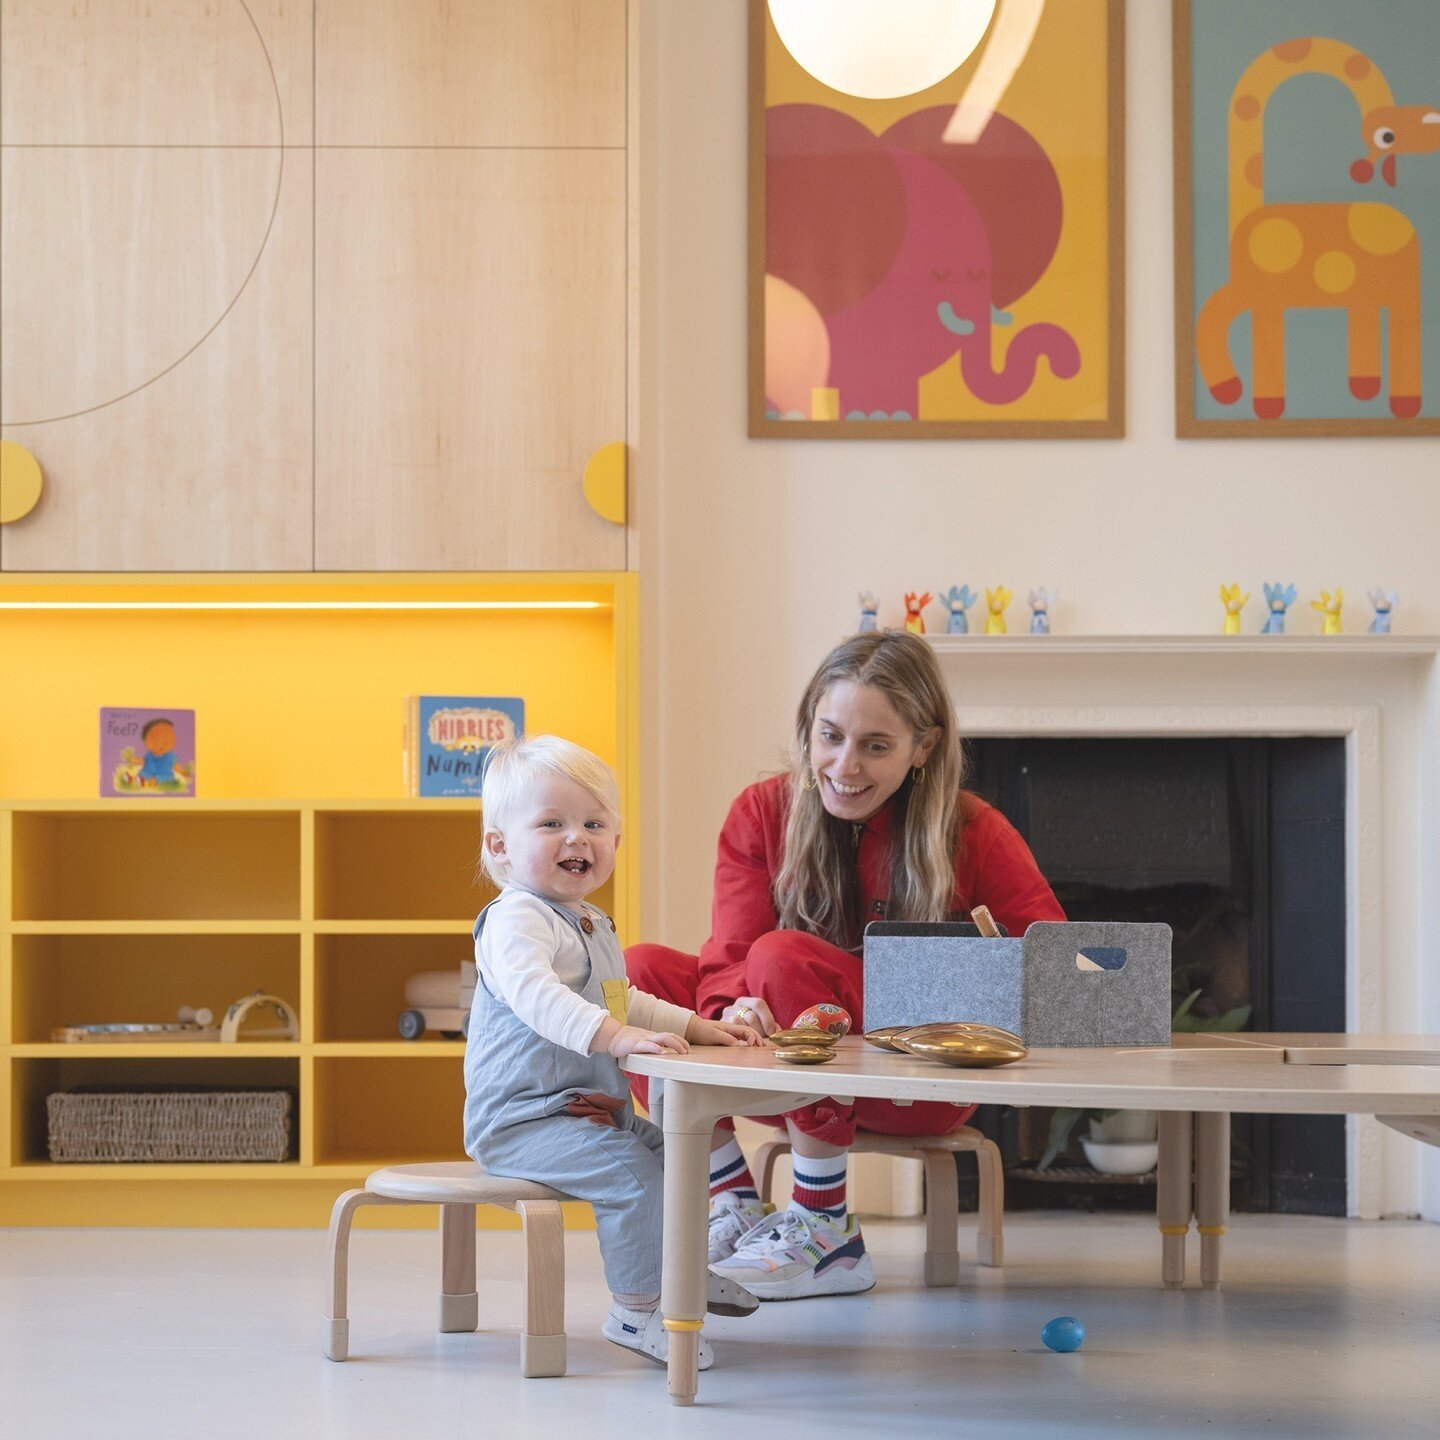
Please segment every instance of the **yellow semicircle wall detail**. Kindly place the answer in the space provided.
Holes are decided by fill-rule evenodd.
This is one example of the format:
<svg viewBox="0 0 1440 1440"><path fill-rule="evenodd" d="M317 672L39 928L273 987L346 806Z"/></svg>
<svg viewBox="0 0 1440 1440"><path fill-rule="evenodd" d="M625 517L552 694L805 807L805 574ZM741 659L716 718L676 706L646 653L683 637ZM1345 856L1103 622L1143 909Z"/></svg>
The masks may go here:
<svg viewBox="0 0 1440 1440"><path fill-rule="evenodd" d="M583 489L586 500L594 511L603 518L616 524L625 524L627 517L626 490L627 466L627 448L624 441L615 441L602 446L593 453L586 465L583 480Z"/></svg>
<svg viewBox="0 0 1440 1440"><path fill-rule="evenodd" d="M0 525L19 520L31 512L39 501L44 486L41 468L35 456L22 445L9 440L0 442Z"/></svg>

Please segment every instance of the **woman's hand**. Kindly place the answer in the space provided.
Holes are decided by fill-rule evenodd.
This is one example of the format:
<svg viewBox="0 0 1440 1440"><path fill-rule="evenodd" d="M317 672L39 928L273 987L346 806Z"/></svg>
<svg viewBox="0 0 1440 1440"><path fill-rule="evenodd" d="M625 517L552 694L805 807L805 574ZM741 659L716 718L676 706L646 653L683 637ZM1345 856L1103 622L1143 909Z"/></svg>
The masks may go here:
<svg viewBox="0 0 1440 1440"><path fill-rule="evenodd" d="M689 1052L690 1046L684 1038L671 1032L653 1032L637 1026L623 1025L610 1039L606 1048L609 1055L618 1059L633 1054L663 1054L669 1052L684 1054Z"/></svg>
<svg viewBox="0 0 1440 1440"><path fill-rule="evenodd" d="M770 1009L764 1000L753 996L740 996L722 1011L721 1020L755 1029L763 1036L767 1037L779 1027Z"/></svg>
<svg viewBox="0 0 1440 1440"><path fill-rule="evenodd" d="M749 1025L720 1021L707 1020L697 1015L689 1023L686 1030L686 1038L694 1045L718 1045L748 1047L763 1046L764 1040L760 1033Z"/></svg>

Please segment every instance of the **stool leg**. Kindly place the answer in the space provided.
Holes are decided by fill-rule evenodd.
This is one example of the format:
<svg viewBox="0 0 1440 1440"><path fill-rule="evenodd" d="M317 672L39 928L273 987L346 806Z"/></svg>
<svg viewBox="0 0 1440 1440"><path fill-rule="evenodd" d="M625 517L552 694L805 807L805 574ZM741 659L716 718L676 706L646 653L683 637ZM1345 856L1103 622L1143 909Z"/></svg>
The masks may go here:
<svg viewBox="0 0 1440 1440"><path fill-rule="evenodd" d="M518 1201L515 1206L522 1219L526 1253L526 1304L522 1348L522 1376L529 1378L564 1376L567 1368L567 1345L564 1324L564 1237L563 1214L558 1201Z"/></svg>
<svg viewBox="0 0 1440 1440"><path fill-rule="evenodd" d="M362 1189L352 1189L339 1196L333 1208L329 1229L328 1259L329 1263L329 1292L324 1353L331 1361L342 1362L348 1357L349 1323L347 1315L348 1293L348 1250L354 1211L361 1206L376 1201L377 1197Z"/></svg>
<svg viewBox="0 0 1440 1440"><path fill-rule="evenodd" d="M1162 1282L1172 1288L1184 1285L1186 1264L1186 1245L1192 1213L1192 1153L1194 1118L1189 1112L1160 1112L1158 1120L1157 1216L1162 1238Z"/></svg>
<svg viewBox="0 0 1440 1440"><path fill-rule="evenodd" d="M1202 1286L1210 1290L1220 1285L1222 1240L1226 1231L1229 1211L1230 1159L1230 1115L1222 1113L1201 1113L1196 1116L1195 1141L1195 1216L1201 1244L1200 1269Z"/></svg>
<svg viewBox="0 0 1440 1440"><path fill-rule="evenodd" d="M752 1172L756 1180L758 1196L763 1204L772 1203L773 1174L777 1160L780 1156L789 1152L790 1146L788 1140L769 1140L762 1143L756 1151Z"/></svg>
<svg viewBox="0 0 1440 1440"><path fill-rule="evenodd" d="M1004 1238L1003 1234L1004 1188L1003 1162L998 1146L987 1138L975 1151L979 1183L977 1245L977 1261L982 1266L998 1268L1003 1265Z"/></svg>
<svg viewBox="0 0 1440 1440"><path fill-rule="evenodd" d="M926 1249L924 1264L924 1280L928 1287L953 1286L959 1283L957 1230L958 1208L958 1182L954 1154L948 1150L924 1150L919 1152L925 1171Z"/></svg>
<svg viewBox="0 0 1440 1440"><path fill-rule="evenodd" d="M476 1291L476 1207L472 1204L441 1204L442 1280L438 1309L438 1330L443 1333L473 1332L478 1326L478 1297Z"/></svg>

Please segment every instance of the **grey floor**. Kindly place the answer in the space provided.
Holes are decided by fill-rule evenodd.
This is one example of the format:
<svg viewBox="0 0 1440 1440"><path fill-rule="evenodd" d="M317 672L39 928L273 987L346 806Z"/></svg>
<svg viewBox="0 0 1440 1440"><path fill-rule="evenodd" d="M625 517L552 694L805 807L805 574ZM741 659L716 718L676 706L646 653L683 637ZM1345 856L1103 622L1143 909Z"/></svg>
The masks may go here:
<svg viewBox="0 0 1440 1440"><path fill-rule="evenodd" d="M663 1372L609 1345L597 1335L606 1301L592 1232L567 1238L570 1375L557 1381L518 1378L519 1235L481 1234L481 1333L440 1336L433 1331L438 1238L432 1233L356 1231L352 1254L352 1360L336 1365L320 1356L325 1237L316 1231L0 1230L0 1421L13 1437L363 1437L694 1436L747 1440L747 1426L786 1440L841 1436L1128 1437L1435 1437L1440 1431L1440 1225L1237 1216L1222 1292L1160 1290L1154 1222L1142 1217L1012 1216L1004 1272L964 1270L961 1291L928 1291L920 1284L920 1222L875 1222L865 1227L880 1283L866 1296L766 1305L756 1317L707 1324L718 1355L692 1411L670 1408ZM1038 1341L1045 1320L1068 1312L1083 1320L1089 1335L1079 1354L1051 1355Z"/></svg>

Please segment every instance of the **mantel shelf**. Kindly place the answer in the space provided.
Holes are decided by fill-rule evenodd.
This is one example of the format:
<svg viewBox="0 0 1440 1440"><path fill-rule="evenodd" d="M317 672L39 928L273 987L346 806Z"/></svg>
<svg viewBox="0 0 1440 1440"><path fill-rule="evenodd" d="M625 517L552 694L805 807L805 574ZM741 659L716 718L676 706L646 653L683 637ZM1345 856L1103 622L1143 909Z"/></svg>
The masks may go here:
<svg viewBox="0 0 1440 1440"><path fill-rule="evenodd" d="M1023 633L997 636L973 633L966 635L930 634L925 637L941 655L1024 655L1031 660L1046 655L1107 655L1120 656L1227 655L1251 658L1363 656L1367 659L1434 658L1440 654L1440 635L1273 635L1251 634L1232 636L1220 634L1164 635L1034 635Z"/></svg>

